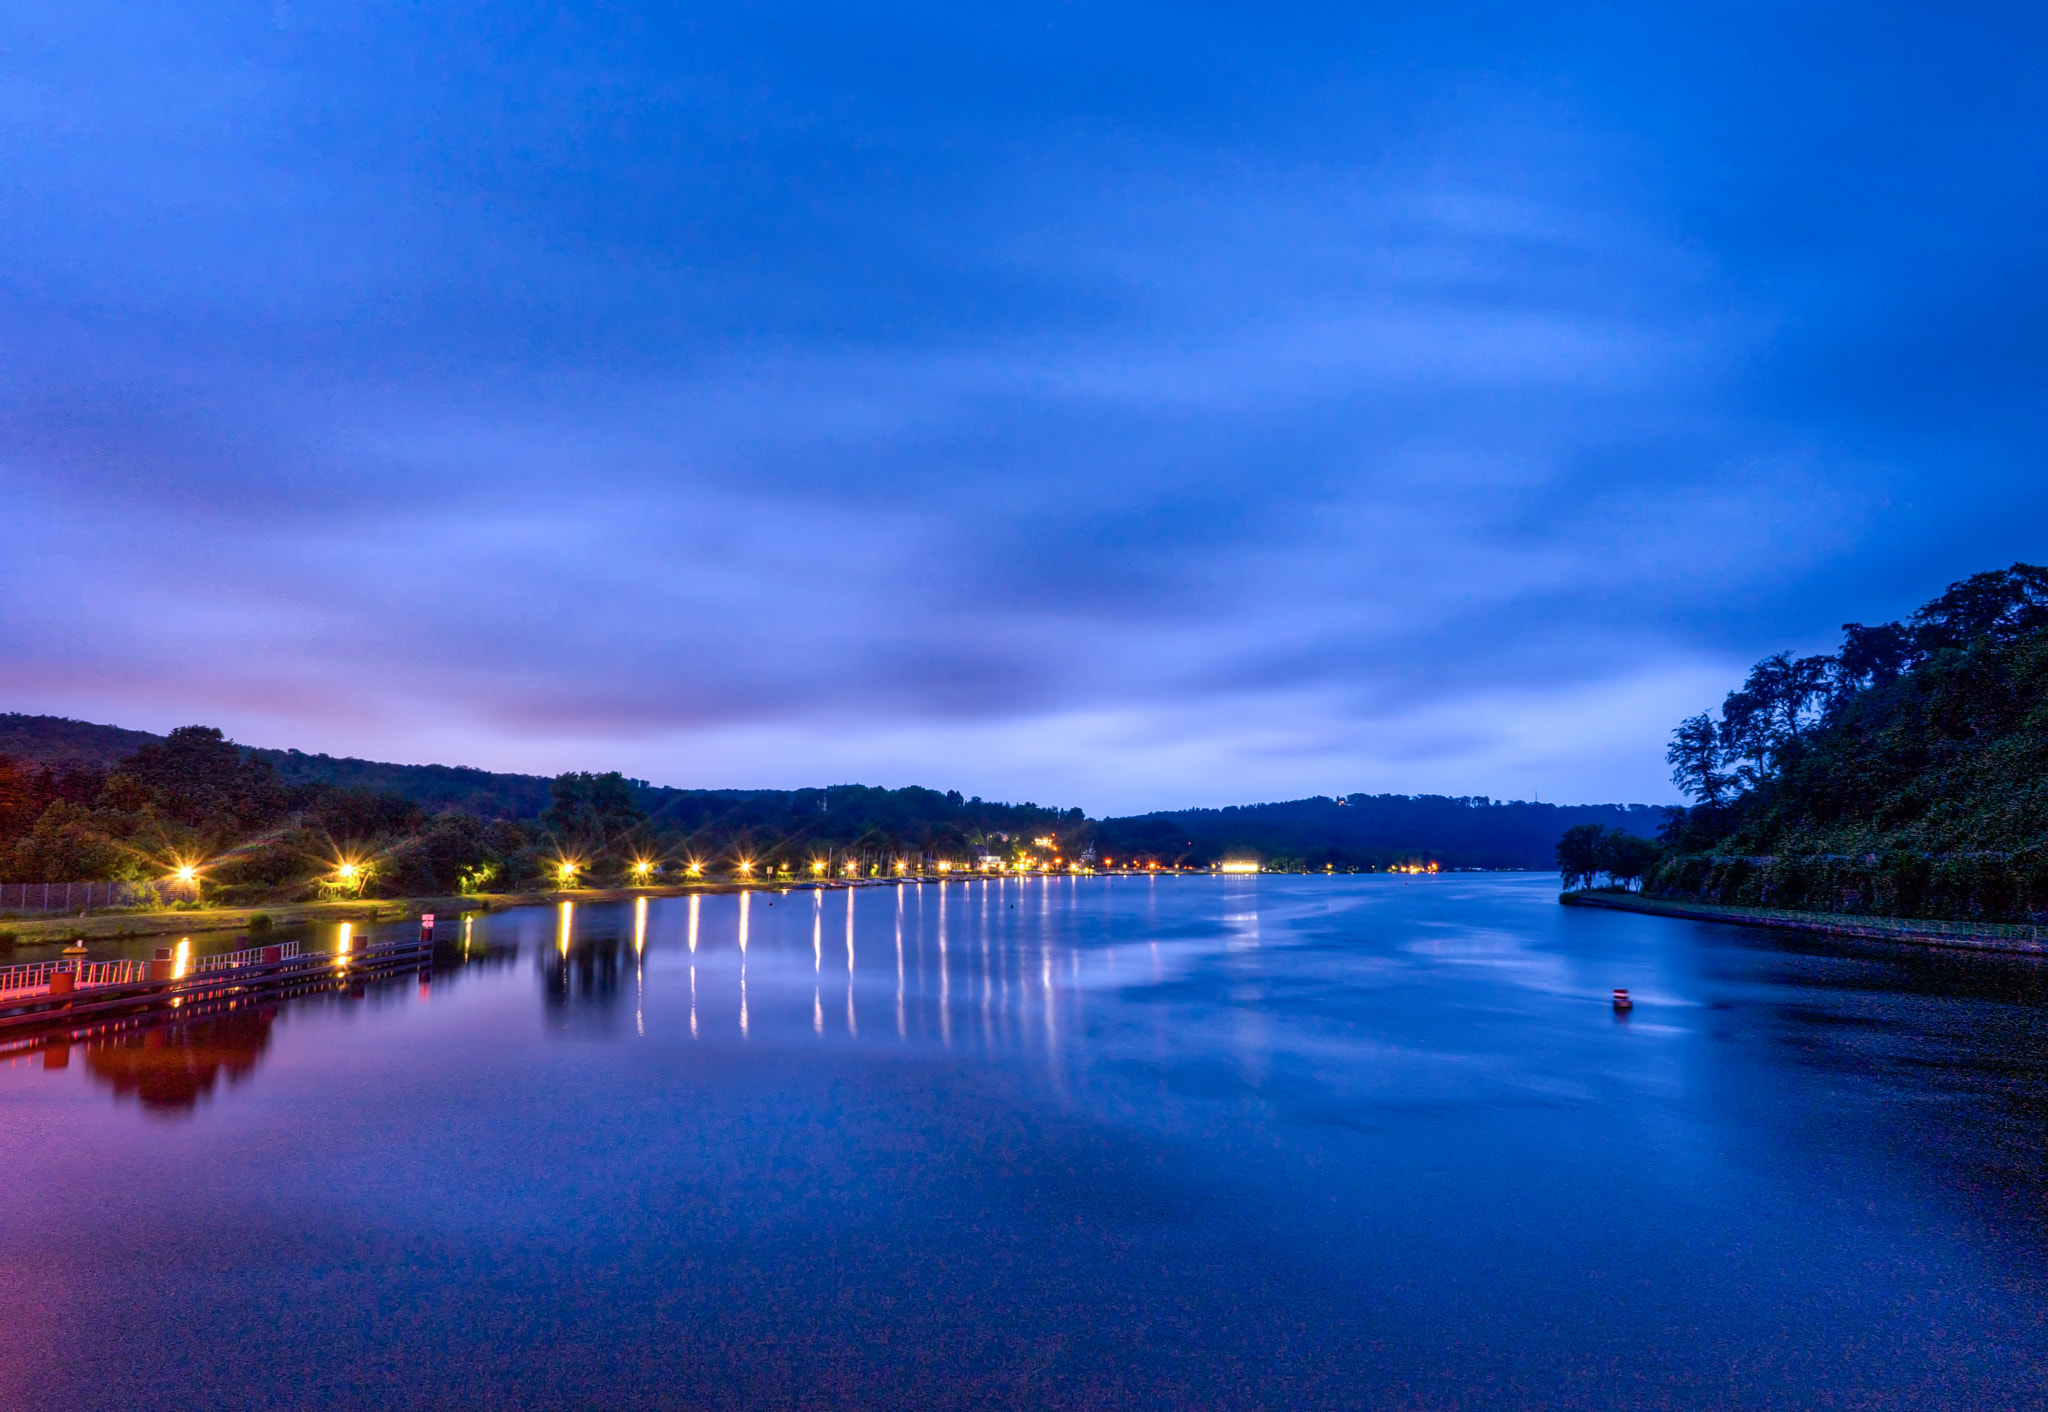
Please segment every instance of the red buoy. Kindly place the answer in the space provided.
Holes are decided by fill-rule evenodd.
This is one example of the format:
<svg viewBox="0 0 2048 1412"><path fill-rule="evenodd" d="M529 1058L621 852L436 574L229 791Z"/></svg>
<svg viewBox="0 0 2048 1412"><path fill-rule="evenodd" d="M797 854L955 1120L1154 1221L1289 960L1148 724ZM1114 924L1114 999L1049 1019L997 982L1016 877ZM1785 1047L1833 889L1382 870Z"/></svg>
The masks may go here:
<svg viewBox="0 0 2048 1412"><path fill-rule="evenodd" d="M1613 992L1613 1009L1623 1011L1632 1009L1632 1003L1629 992L1626 988L1615 988Z"/></svg>

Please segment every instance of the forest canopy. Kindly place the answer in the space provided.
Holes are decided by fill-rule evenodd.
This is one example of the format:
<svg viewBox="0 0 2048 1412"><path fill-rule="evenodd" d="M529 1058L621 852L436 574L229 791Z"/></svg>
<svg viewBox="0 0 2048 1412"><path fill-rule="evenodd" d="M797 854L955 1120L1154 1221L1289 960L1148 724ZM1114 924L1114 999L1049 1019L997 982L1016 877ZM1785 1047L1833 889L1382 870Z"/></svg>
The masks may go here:
<svg viewBox="0 0 2048 1412"><path fill-rule="evenodd" d="M374 895L523 890L562 884L673 880L692 872L770 877L834 874L1030 859L1195 867L1235 858L1283 869L1546 868L1559 835L1575 825L1648 830L1661 815L1645 805L1564 806L1463 796L1352 795L1092 820L1080 809L985 801L953 791L849 785L793 790L700 790L660 787L616 773L569 772L551 779L439 765L398 765L237 745L213 727L187 726L164 737L48 717L0 716L0 881L158 880L193 865L209 899L255 901L359 891Z"/></svg>
<svg viewBox="0 0 2048 1412"><path fill-rule="evenodd" d="M1957 581L1902 622L1845 625L1837 652L1806 657L1781 652L1759 662L1716 712L1700 713L1676 727L1667 754L1674 779L1694 803L1675 813L1663 834L1670 850L1650 882L1651 890L1670 897L1920 917L2037 922L2048 916L2048 568L2021 563Z"/></svg>

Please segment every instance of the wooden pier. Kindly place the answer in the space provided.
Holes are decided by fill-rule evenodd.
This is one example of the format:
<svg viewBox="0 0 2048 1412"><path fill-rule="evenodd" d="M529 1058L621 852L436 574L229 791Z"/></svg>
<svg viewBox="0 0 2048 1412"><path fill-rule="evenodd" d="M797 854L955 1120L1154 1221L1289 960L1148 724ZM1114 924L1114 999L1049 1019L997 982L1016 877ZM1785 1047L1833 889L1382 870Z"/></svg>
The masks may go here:
<svg viewBox="0 0 2048 1412"><path fill-rule="evenodd" d="M420 937L332 953L300 953L295 942L194 959L188 972L174 975L164 961L50 962L0 969L0 1006L0 1055L38 1048L54 1040L77 1042L170 1015L189 1019L254 1002L351 987L369 979L418 969L431 963L432 941L424 932Z"/></svg>

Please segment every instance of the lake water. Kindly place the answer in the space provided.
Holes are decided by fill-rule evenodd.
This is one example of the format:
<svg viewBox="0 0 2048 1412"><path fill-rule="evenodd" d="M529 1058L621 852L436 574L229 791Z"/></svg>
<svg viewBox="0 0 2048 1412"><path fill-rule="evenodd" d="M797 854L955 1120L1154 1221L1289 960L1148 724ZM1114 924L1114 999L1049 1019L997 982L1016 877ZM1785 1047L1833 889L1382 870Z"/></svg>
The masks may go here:
<svg viewBox="0 0 2048 1412"><path fill-rule="evenodd" d="M710 896L443 920L434 974L0 1063L1 1406L9 1408L2014 1407L2042 1405L2048 1364L2048 986L2037 963L1860 946L1557 906L1553 877L1094 879Z"/></svg>

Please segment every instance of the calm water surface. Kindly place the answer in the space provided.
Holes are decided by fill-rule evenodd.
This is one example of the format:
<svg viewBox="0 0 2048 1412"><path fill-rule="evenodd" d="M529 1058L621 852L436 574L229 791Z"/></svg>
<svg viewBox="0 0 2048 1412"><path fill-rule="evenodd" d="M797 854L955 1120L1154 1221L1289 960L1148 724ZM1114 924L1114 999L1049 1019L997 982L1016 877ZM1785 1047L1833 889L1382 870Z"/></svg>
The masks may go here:
<svg viewBox="0 0 2048 1412"><path fill-rule="evenodd" d="M1559 908L1548 876L1035 881L533 909L443 925L434 975L0 1063L1 1404L9 1408L1936 1407L2040 1406L2048 1386L2044 973L2035 963L1827 945L1725 927ZM1606 1003L1617 984L1639 1000L1624 1021Z"/></svg>

